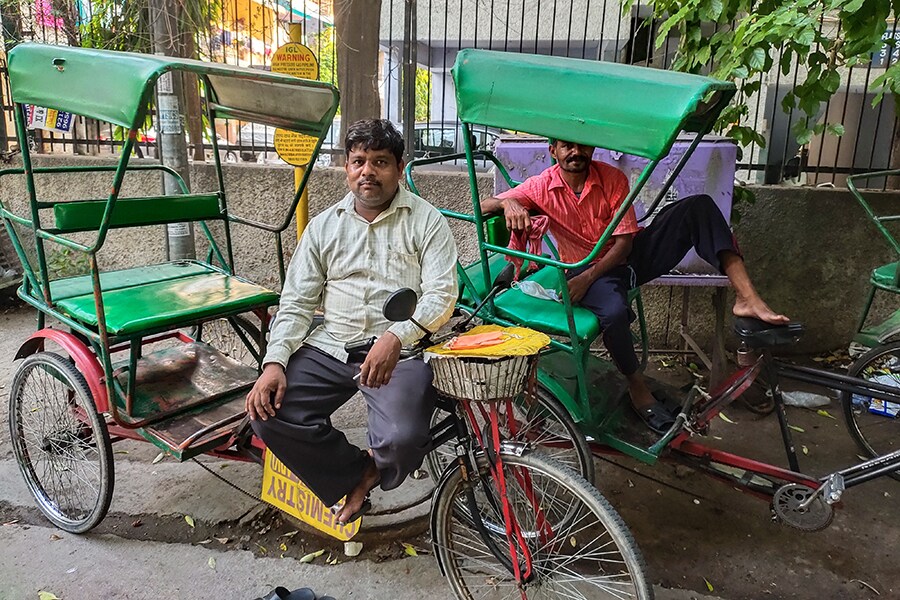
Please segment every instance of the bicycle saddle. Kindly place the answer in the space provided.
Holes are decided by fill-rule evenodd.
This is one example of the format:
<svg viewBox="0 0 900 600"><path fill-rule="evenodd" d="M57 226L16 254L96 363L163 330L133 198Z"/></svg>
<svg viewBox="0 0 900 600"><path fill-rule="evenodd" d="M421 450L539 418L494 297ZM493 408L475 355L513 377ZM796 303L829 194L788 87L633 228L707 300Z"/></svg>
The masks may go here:
<svg viewBox="0 0 900 600"><path fill-rule="evenodd" d="M777 325L765 322L758 319L746 317L735 317L733 329L737 336L750 347L757 348L796 343L802 335L804 329L802 323L792 322L782 325Z"/></svg>

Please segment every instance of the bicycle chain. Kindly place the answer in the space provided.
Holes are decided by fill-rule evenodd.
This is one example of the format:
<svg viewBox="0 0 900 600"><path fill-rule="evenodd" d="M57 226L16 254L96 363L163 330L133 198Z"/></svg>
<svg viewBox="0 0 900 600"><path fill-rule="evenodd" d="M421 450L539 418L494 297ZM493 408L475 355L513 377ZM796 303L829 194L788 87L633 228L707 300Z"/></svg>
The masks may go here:
<svg viewBox="0 0 900 600"><path fill-rule="evenodd" d="M372 510L367 513L372 516L392 515L414 507L427 501L432 495L433 490L429 490L428 492L415 499L404 504L387 510L378 511ZM255 500L260 503L266 503L263 499L257 495L242 488L214 471L205 464L193 457L193 461L216 478L245 495Z"/></svg>
<svg viewBox="0 0 900 600"><path fill-rule="evenodd" d="M215 472L205 464L194 458L192 458L193 461L205 470L218 479L247 496L255 500L260 503L265 503L265 501L257 495L245 490L236 484L223 477L223 476Z"/></svg>

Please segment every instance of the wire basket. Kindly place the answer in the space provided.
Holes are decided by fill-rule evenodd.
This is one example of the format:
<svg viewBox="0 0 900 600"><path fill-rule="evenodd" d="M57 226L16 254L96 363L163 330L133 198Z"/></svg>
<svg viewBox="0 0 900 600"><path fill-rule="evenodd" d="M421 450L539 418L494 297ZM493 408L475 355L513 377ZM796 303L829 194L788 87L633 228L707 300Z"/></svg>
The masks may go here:
<svg viewBox="0 0 900 600"><path fill-rule="evenodd" d="M457 400L470 400L480 402L495 402L514 398L521 394L532 379L537 360L537 355L521 356L511 356L499 358L448 356L445 355L432 355L429 362L434 374L433 385L441 395Z"/></svg>

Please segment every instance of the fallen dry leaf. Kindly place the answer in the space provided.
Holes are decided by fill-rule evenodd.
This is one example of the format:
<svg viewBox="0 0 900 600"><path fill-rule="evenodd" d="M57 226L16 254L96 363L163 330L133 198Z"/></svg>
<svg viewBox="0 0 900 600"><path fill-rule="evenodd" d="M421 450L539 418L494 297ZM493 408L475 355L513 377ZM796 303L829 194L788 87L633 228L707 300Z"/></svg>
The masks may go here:
<svg viewBox="0 0 900 600"><path fill-rule="evenodd" d="M325 550L322 549L315 552L310 553L305 555L299 559L299 563L310 563L316 559L324 554Z"/></svg>
<svg viewBox="0 0 900 600"><path fill-rule="evenodd" d="M56 595L50 592L42 591L38 592L39 596L39 600L60 600Z"/></svg>
<svg viewBox="0 0 900 600"><path fill-rule="evenodd" d="M714 590L714 588L712 584L705 578L704 577L704 581L706 585L709 592L713 592Z"/></svg>
<svg viewBox="0 0 900 600"><path fill-rule="evenodd" d="M413 557L418 556L418 554L416 550L411 544L407 543L402 543L402 545L406 554Z"/></svg>
<svg viewBox="0 0 900 600"><path fill-rule="evenodd" d="M793 425L789 425L788 427L793 430L801 433L805 433L805 431L803 428Z"/></svg>
<svg viewBox="0 0 900 600"><path fill-rule="evenodd" d="M837 419L833 416L827 411L823 409L820 409L816 411L818 415L829 418L835 420Z"/></svg>
<svg viewBox="0 0 900 600"><path fill-rule="evenodd" d="M718 415L722 420L726 422L731 424L735 424L735 422L728 417L723 412L719 412Z"/></svg>
<svg viewBox="0 0 900 600"><path fill-rule="evenodd" d="M361 552L363 547L363 543L357 542L349 541L344 543L344 554L349 557L354 557L358 556Z"/></svg>
<svg viewBox="0 0 900 600"><path fill-rule="evenodd" d="M196 527L195 526L195 523L193 518L189 515L185 515L184 518L185 522L192 528Z"/></svg>
<svg viewBox="0 0 900 600"><path fill-rule="evenodd" d="M208 566L213 570L217 569L216 568L216 561L214 557L209 557L208 562Z"/></svg>

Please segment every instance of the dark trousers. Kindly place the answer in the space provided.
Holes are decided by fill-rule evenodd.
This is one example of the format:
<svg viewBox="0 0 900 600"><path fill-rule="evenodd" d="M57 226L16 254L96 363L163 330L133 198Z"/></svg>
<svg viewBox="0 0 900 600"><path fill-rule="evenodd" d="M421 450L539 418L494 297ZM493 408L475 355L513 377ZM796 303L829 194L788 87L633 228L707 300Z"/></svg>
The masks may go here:
<svg viewBox="0 0 900 600"><path fill-rule="evenodd" d="M722 272L719 255L723 250L740 254L736 241L722 214L709 195L697 195L674 202L659 212L649 226L635 235L627 264L615 268L595 281L579 304L592 311L598 318L603 335L603 341L620 371L627 376L635 373L639 367L630 332L630 322L635 318L627 302L628 291L669 272L680 262L691 248L705 261ZM570 278L585 269L569 272Z"/></svg>
<svg viewBox="0 0 900 600"><path fill-rule="evenodd" d="M253 429L271 451L327 505L334 505L361 481L367 461L366 452L351 444L342 432L331 426L330 416L358 391L362 392L368 407L368 443L379 471L382 490L397 488L410 473L420 466L430 444L429 425L434 406L431 368L421 360L409 360L398 363L388 384L377 389L361 386L351 378L359 372L359 363L347 364L315 348L303 346L291 356L286 369L287 388L281 408L265 422L259 419L252 422Z"/></svg>

